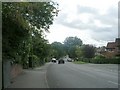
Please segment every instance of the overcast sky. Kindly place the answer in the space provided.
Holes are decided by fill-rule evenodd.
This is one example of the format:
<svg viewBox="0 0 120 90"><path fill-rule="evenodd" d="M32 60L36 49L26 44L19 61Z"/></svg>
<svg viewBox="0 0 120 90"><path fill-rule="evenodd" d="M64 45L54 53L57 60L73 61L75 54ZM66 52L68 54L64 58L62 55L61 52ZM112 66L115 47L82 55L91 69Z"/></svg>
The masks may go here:
<svg viewBox="0 0 120 90"><path fill-rule="evenodd" d="M50 32L51 33L47 33L47 37L46 37L49 41L49 43L51 43L55 41L62 42L64 41L66 37L72 36L76 36L82 40L84 44L92 44L96 46L106 46L107 42L110 41L114 41L118 36L118 1L120 0L53 0L57 2L58 2L60 11L58 15L55 19L49 30Z"/></svg>

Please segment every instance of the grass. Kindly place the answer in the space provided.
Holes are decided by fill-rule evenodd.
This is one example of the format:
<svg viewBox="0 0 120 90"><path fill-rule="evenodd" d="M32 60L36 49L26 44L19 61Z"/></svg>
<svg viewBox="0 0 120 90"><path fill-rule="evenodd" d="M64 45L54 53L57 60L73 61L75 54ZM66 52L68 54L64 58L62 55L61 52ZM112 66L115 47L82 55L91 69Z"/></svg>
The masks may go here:
<svg viewBox="0 0 120 90"><path fill-rule="evenodd" d="M79 61L75 61L72 63L79 64L86 64L86 62Z"/></svg>

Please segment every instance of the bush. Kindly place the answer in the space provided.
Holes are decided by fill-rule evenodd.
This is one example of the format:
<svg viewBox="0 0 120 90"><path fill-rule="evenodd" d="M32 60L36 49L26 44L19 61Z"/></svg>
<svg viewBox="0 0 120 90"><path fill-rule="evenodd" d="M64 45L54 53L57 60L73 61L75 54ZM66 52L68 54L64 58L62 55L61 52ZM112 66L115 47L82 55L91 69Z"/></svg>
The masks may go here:
<svg viewBox="0 0 120 90"><path fill-rule="evenodd" d="M101 55L98 55L93 58L95 59L105 59L105 56Z"/></svg>
<svg viewBox="0 0 120 90"><path fill-rule="evenodd" d="M33 67L39 66L40 65L39 62L40 60L38 56L34 55L32 55L32 57Z"/></svg>
<svg viewBox="0 0 120 90"><path fill-rule="evenodd" d="M120 64L120 57L106 58L104 56L100 55L98 56L93 57L95 58L82 58L77 61L80 61L88 63L101 64Z"/></svg>
<svg viewBox="0 0 120 90"><path fill-rule="evenodd" d="M90 58L81 58L76 61L80 61L90 63Z"/></svg>
<svg viewBox="0 0 120 90"><path fill-rule="evenodd" d="M91 59L91 63L100 64L120 64L120 58L93 58L95 59Z"/></svg>

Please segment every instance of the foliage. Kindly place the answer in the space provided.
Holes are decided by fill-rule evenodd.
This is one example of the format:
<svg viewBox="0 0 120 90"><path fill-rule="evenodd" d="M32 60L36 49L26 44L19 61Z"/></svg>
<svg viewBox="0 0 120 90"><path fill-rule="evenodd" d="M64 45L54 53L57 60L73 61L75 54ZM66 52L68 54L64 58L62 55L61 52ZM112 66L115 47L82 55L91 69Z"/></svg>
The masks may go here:
<svg viewBox="0 0 120 90"><path fill-rule="evenodd" d="M100 58L81 58L78 62L80 61L88 63L102 64L120 64L120 58L118 57L117 59L116 57L112 58L107 58L101 57L103 58L98 57Z"/></svg>
<svg viewBox="0 0 120 90"><path fill-rule="evenodd" d="M53 57L57 59L59 59L61 57L66 55L66 52L64 51L64 47L62 43L58 42L53 42L51 45L51 46L53 50Z"/></svg>
<svg viewBox="0 0 120 90"><path fill-rule="evenodd" d="M86 64L86 62L80 61L75 61L72 63L79 64Z"/></svg>
<svg viewBox="0 0 120 90"><path fill-rule="evenodd" d="M39 66L40 64L40 62L38 61L40 61L38 56L36 55L32 55L33 65L33 67Z"/></svg>
<svg viewBox="0 0 120 90"><path fill-rule="evenodd" d="M53 20L53 17L58 14L58 12L56 4L53 2L38 2L40 3L36 2L12 2L13 3L7 2L8 3L4 2L2 5L3 15L5 15L5 17L8 17L9 16L13 18L11 19L18 20L21 22L20 25L21 23L23 26L27 26L25 25L27 24L23 23L24 22L25 19L25 22L29 23L32 26L34 26L38 28L38 29L42 29L47 30L49 29L49 25L51 25ZM24 21L23 22L22 22L21 21Z"/></svg>
<svg viewBox="0 0 120 90"><path fill-rule="evenodd" d="M76 52L76 46L71 46L70 48L69 46L68 53L68 54L70 58L74 58L75 60L76 54L75 50Z"/></svg>
<svg viewBox="0 0 120 90"><path fill-rule="evenodd" d="M77 46L81 46L82 44L82 40L76 37L67 37L64 41L64 46L65 50L71 58L75 58L76 56L76 52L75 51Z"/></svg>
<svg viewBox="0 0 120 90"><path fill-rule="evenodd" d="M96 59L105 59L105 56L101 55L97 55L93 58Z"/></svg>
<svg viewBox="0 0 120 90"><path fill-rule="evenodd" d="M78 60L82 58L83 56L82 50L80 46L77 46L75 51L76 55L76 59L78 59Z"/></svg>
<svg viewBox="0 0 120 90"><path fill-rule="evenodd" d="M68 37L64 40L64 44L68 46L69 48L71 46L82 45L82 40L76 37Z"/></svg>
<svg viewBox="0 0 120 90"><path fill-rule="evenodd" d="M95 55L95 47L91 45L84 45L80 48L82 49L82 53L84 58L93 58Z"/></svg>
<svg viewBox="0 0 120 90"><path fill-rule="evenodd" d="M13 61L18 62L22 64L24 64L28 62L28 58L32 56L35 60L39 60L40 62L44 62L43 60L49 56L50 48L49 50L50 45L48 43L47 45L47 40L44 39L43 33L44 31L48 31L49 27L53 22L54 16L56 16L58 13L58 9L57 7L58 5L51 1L51 2L12 2L3 2L2 5L2 31L2 38L3 58L4 60L10 58L8 59L13 59Z"/></svg>
<svg viewBox="0 0 120 90"><path fill-rule="evenodd" d="M90 63L91 61L91 63L100 64L120 64L120 58L106 58L102 59L103 58L99 59L91 59Z"/></svg>

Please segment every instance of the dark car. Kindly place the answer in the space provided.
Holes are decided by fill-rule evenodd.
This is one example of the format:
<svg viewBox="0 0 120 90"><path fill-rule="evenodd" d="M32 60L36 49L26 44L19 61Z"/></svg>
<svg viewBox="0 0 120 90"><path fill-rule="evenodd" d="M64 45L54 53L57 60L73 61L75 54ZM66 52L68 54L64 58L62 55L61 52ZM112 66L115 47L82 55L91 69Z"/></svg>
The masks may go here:
<svg viewBox="0 0 120 90"><path fill-rule="evenodd" d="M61 58L58 62L58 64L64 64L66 62L62 59Z"/></svg>

